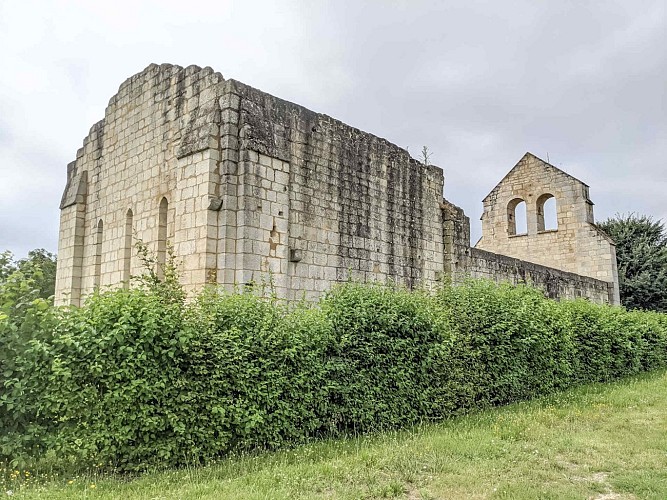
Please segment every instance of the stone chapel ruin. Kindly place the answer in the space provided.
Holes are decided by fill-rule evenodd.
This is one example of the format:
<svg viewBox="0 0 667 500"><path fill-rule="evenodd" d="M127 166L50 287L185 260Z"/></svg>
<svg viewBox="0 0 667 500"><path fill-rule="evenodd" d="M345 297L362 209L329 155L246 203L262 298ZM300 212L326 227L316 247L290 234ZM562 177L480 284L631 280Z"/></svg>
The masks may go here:
<svg viewBox="0 0 667 500"><path fill-rule="evenodd" d="M586 297L595 302L619 304L614 243L595 226L587 185L528 153L484 200L483 238L471 248L469 220L460 208L443 199L443 170L412 159L407 151L385 140L233 80L227 80L209 68L152 65L124 82L110 101L103 120L94 125L67 171L67 182L62 199L55 303L79 305L96 287L127 286L131 276L142 271L134 246L139 238L165 263L169 243L180 262L183 284L190 292L212 283L228 288L272 278L278 296L289 300L317 298L335 282L349 279L395 281L410 287L431 285L446 279L459 280L467 276L533 283L554 298ZM544 228L544 205L548 199L555 197L558 229ZM526 234L517 234L516 207L525 202L527 219Z"/></svg>

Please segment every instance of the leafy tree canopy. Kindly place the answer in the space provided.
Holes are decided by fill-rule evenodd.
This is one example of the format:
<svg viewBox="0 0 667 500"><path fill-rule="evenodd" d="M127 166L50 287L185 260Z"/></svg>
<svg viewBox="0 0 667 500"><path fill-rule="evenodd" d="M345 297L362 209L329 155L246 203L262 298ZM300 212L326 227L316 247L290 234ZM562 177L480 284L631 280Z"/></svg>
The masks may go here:
<svg viewBox="0 0 667 500"><path fill-rule="evenodd" d="M51 301L55 291L56 259L55 255L43 249L36 249L29 252L27 258L15 260L13 254L9 251L0 252L0 296L5 299L12 295L12 301L19 300L23 302L39 298Z"/></svg>
<svg viewBox="0 0 667 500"><path fill-rule="evenodd" d="M631 213L627 215L617 215L598 225L615 240L620 288L621 303L630 309L643 309L667 312L667 233L664 223L649 216Z"/></svg>

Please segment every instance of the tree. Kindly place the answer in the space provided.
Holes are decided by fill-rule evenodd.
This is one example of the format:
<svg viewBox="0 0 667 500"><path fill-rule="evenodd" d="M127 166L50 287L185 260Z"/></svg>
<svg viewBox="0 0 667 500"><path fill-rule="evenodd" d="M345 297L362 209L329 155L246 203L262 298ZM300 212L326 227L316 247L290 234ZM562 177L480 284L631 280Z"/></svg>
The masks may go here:
<svg viewBox="0 0 667 500"><path fill-rule="evenodd" d="M0 254L0 283L4 283L7 279L9 275L16 271L16 265L13 259L13 254L9 251L5 251Z"/></svg>
<svg viewBox="0 0 667 500"><path fill-rule="evenodd" d="M37 295L39 298L50 299L55 293L56 266L57 264L55 255L43 249L36 249L29 252L27 258L18 261L18 269L27 277L33 280L38 291Z"/></svg>
<svg viewBox="0 0 667 500"><path fill-rule="evenodd" d="M612 237L616 243L621 303L630 309L644 309L667 312L667 233L664 223L649 216L632 214L618 215L599 224L600 228Z"/></svg>
<svg viewBox="0 0 667 500"><path fill-rule="evenodd" d="M24 290L26 294L19 293L25 301L39 298L51 301L55 292L56 259L55 255L43 249L36 249L29 252L26 258L15 261L11 252L7 251L0 253L0 290L7 293L10 289L16 292L20 289Z"/></svg>
<svg viewBox="0 0 667 500"><path fill-rule="evenodd" d="M10 251L0 252L0 430L0 450L11 449L12 442L26 443L26 450L40 442L39 438L49 421L37 411L40 392L40 388L31 383L30 374L35 372L37 366L46 370L50 367L48 357L42 343L50 334L57 316L57 309L52 307L55 284L56 256L42 249L30 251L26 259L15 260Z"/></svg>

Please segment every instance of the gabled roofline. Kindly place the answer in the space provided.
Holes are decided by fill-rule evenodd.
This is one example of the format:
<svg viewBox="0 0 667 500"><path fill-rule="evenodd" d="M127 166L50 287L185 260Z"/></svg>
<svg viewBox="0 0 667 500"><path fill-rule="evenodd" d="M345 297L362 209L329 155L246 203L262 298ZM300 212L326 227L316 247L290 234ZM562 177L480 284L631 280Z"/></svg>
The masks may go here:
<svg viewBox="0 0 667 500"><path fill-rule="evenodd" d="M609 243L614 246L616 246L616 242L601 228L596 224L594 223L589 223L595 231Z"/></svg>
<svg viewBox="0 0 667 500"><path fill-rule="evenodd" d="M566 176L583 185L587 187L591 187L589 185L580 180L546 161L538 157L530 152L526 152L521 158L505 175L483 199L482 202L486 201L489 197L509 176L519 165L526 157L531 157L543 163L547 166L554 169L561 174Z"/></svg>

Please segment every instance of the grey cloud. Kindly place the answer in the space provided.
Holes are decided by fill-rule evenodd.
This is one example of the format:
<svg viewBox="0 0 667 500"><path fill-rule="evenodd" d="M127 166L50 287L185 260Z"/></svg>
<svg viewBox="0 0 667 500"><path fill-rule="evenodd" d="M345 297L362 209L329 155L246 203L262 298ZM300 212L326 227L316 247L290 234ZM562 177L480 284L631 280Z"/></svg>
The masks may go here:
<svg viewBox="0 0 667 500"><path fill-rule="evenodd" d="M72 159L89 127L103 116L105 105L123 80L153 62L208 65L222 73L405 146L417 157L423 144L433 150L433 162L445 169L447 199L462 206L473 221L473 241L478 237L482 198L526 151L531 151L590 184L598 220L627 210L666 217L667 147L667 16L664 2L555 2L405 1L273 2L121 2L112 4L51 2L46 6L20 2L3 4L0 25L1 62L9 70L0 73L0 148L0 181L13 182L11 204L0 199L0 246L23 252L37 245L56 250L58 203L67 162Z"/></svg>

